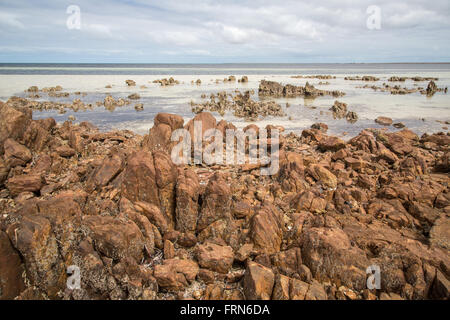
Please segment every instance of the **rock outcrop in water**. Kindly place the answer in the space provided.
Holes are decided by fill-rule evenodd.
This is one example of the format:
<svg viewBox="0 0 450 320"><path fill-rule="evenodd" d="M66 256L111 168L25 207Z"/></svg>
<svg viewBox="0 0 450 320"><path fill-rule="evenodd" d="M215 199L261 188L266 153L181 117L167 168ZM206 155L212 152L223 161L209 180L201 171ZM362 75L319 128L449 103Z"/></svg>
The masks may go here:
<svg viewBox="0 0 450 320"><path fill-rule="evenodd" d="M251 98L250 90L243 93L237 91L234 96L225 92L220 92L215 95L211 94L209 101L198 104L192 103L192 111L195 113L206 111L218 112L222 117L228 110L233 111L233 115L240 118L244 118L249 121L254 121L270 116L286 116L281 106L273 101L256 101Z"/></svg>
<svg viewBox="0 0 450 320"><path fill-rule="evenodd" d="M377 118L376 117L375 122L381 125L388 126L392 125L393 121L391 118L381 116Z"/></svg>
<svg viewBox="0 0 450 320"><path fill-rule="evenodd" d="M0 102L0 299L223 299L441 299L449 299L450 228L449 157L450 136L442 133L419 137L407 129L396 132L368 128L347 142L326 134L326 125L319 124L300 133L281 134L279 171L271 176L261 176L260 165L175 165L171 160L169 144L171 133L177 129L193 130L193 120L187 123L178 115L158 114L148 135L143 137L127 131L101 132L88 123L58 125L53 119L33 120L30 108ZM366 285L368 266L380 267L381 290L369 290ZM232 127L231 123L217 122L210 113L199 113L194 120L203 122L203 129ZM81 289L67 289L67 268L74 265L81 270Z"/></svg>
<svg viewBox="0 0 450 320"><path fill-rule="evenodd" d="M418 76L412 77L403 77L393 76L389 78L388 81L393 82L404 82L407 80L411 80L416 82L431 81L438 81L439 79L440 78L430 77L422 77Z"/></svg>
<svg viewBox="0 0 450 320"><path fill-rule="evenodd" d="M98 101L94 104L90 103L85 103L78 98L73 100L72 103L66 103L50 101L39 101L31 100L14 96L8 99L7 103L12 106L26 109L39 111L44 111L55 110L59 112L57 113L63 114L70 110L76 112L80 112L85 111L92 110L96 107L101 107L102 105L106 109L112 111L117 107L122 107L130 104L131 102L129 99L140 99L140 95L136 93L129 95L128 99L125 98L118 98L116 99L110 95L106 96L103 101Z"/></svg>
<svg viewBox="0 0 450 320"><path fill-rule="evenodd" d="M380 80L379 78L372 76L347 76L349 77L345 77L344 80L357 81L371 81L375 82Z"/></svg>
<svg viewBox="0 0 450 320"><path fill-rule="evenodd" d="M171 76L168 80L167 78L154 80L153 83L158 83L162 86L170 86L180 84L180 82L172 77Z"/></svg>
<svg viewBox="0 0 450 320"><path fill-rule="evenodd" d="M388 84L384 83L382 87L378 86L372 86L366 85L361 88L370 88L376 91L385 92L389 92L394 95L401 95L410 94L414 93L419 92L424 95L431 97L437 92L447 93L448 91L447 87L443 88L438 88L434 81L432 79L425 90L423 87L418 87L412 88L402 87L398 85L392 86Z"/></svg>
<svg viewBox="0 0 450 320"><path fill-rule="evenodd" d="M315 97L330 95L328 96L340 97L346 94L344 92L336 91L329 91L317 89L311 85L307 82L305 86L296 86L288 84L287 85L283 85L277 82L271 81L262 80L260 83L258 93L260 96L281 97L293 97L302 96L308 98L317 98Z"/></svg>
<svg viewBox="0 0 450 320"><path fill-rule="evenodd" d="M336 76L328 75L297 75L295 76L291 76L291 78L298 79L318 79L323 80L336 79Z"/></svg>
<svg viewBox="0 0 450 320"><path fill-rule="evenodd" d="M353 123L357 121L358 120L358 116L355 112L347 110L347 104L336 100L333 106L329 109L333 112L332 113L334 119L339 119L346 118L347 122Z"/></svg>

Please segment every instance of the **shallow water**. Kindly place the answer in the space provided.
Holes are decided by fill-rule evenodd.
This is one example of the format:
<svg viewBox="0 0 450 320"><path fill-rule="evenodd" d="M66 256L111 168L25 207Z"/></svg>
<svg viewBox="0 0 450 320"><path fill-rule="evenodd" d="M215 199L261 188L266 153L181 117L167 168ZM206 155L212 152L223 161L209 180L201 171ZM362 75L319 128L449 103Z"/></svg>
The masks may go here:
<svg viewBox="0 0 450 320"><path fill-rule="evenodd" d="M438 87L450 87L450 64L355 64L273 65L82 65L32 65L0 64L0 100L4 101L13 95L26 97L25 90L34 84L40 88L61 85L65 92L71 93L70 98L49 98L43 92L41 100L69 102L79 97L85 103L101 102L110 93L114 98L125 97L132 93L139 93L141 98L128 106L116 108L114 113L98 106L92 111L79 112L75 113L71 111L61 115L54 111L34 112L34 119L53 117L59 122L66 121L71 114L77 118L76 122L89 121L98 126L101 130L120 129L128 129L144 135L153 124L154 116L159 112L177 113L184 117L186 121L194 116L191 110L190 101L202 102L201 95L226 91L231 92L235 90L255 90L254 99L258 99L257 92L260 79L272 80L287 84L303 85L308 81L320 89L345 91L346 95L337 100L347 103L349 111L355 111L359 117L359 121L352 125L344 119L335 121L328 110L333 104L335 97L322 97L312 100L306 100L302 98L274 99L282 105L287 115L283 117L270 117L255 123L262 128L268 124L275 124L285 126L286 130L299 132L317 121L328 123L331 134L353 136L359 133L363 128L380 127L373 120L380 115L390 117L396 122L401 122L417 133L447 131L435 120L450 121L450 94L438 93L429 98L419 93L407 95L394 95L384 92L377 92L370 89L356 88L365 84L381 86L391 75L406 76L439 77ZM381 79L377 82L345 81L344 77L349 75L375 75ZM238 80L243 74L249 77L249 83L215 83L216 79L222 79L234 74ZM295 79L290 76L298 75L331 74L338 78L329 80L307 79ZM151 81L172 76L181 81L180 85L163 87ZM250 124L242 119L236 118L230 112L224 116L227 121L231 121L239 128ZM415 86L426 87L428 82L407 81L391 83L410 88ZM136 81L136 87L126 87L125 79L132 79ZM136 103L144 103L144 111L138 112L133 108ZM190 83L200 78L203 83L199 86ZM77 90L88 94L85 96L73 95ZM328 81L331 85L317 85L321 81ZM104 87L108 84L112 84L111 90ZM146 85L147 89L140 89L140 85ZM218 121L223 117L215 114Z"/></svg>

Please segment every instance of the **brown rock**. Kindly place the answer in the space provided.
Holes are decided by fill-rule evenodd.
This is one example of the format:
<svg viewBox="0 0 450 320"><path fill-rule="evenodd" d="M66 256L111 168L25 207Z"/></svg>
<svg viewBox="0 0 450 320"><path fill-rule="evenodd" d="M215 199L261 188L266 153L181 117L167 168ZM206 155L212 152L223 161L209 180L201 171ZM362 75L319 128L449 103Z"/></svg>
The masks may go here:
<svg viewBox="0 0 450 320"><path fill-rule="evenodd" d="M100 188L106 186L110 182L123 170L124 166L124 160L120 154L114 153L109 157L105 159L102 163L91 175L88 179L87 184L91 190L95 188Z"/></svg>
<svg viewBox="0 0 450 320"><path fill-rule="evenodd" d="M136 100L140 99L140 95L136 93L134 93L130 95L129 94L128 99Z"/></svg>
<svg viewBox="0 0 450 320"><path fill-rule="evenodd" d="M198 232L203 230L215 221L222 219L231 220L231 191L227 183L224 178L220 173L216 173L210 180L207 186L205 193L200 216L198 220L197 228Z"/></svg>
<svg viewBox="0 0 450 320"><path fill-rule="evenodd" d="M436 160L436 164L434 168L436 172L442 172L446 173L450 172L450 152L446 152L445 154L440 157Z"/></svg>
<svg viewBox="0 0 450 320"><path fill-rule="evenodd" d="M44 118L46 119L42 119L36 120L34 121L47 131L49 131L56 126L56 122L55 119L51 118Z"/></svg>
<svg viewBox="0 0 450 320"><path fill-rule="evenodd" d="M7 182L6 185L10 192L12 196L16 196L22 192L35 192L39 191L42 187L43 183L42 184L42 179L40 175L21 175L10 178Z"/></svg>
<svg viewBox="0 0 450 320"><path fill-rule="evenodd" d="M171 132L178 129L183 128L184 121L183 117L180 116L175 114L163 113L158 113L155 117L154 121L154 125L157 126L160 124L163 124L167 125L171 128Z"/></svg>
<svg viewBox="0 0 450 320"><path fill-rule="evenodd" d="M221 246L211 243L206 244L198 246L196 252L198 262L199 260L199 265L203 268L209 269L221 273L228 273L232 265L234 258L233 249L228 246Z"/></svg>
<svg viewBox="0 0 450 320"><path fill-rule="evenodd" d="M19 222L8 226L7 233L14 246L21 254L23 258L28 278L32 285L42 288L46 291L47 296L54 299L57 298L57 292L66 288L66 271L63 262L60 258L57 240L52 230L50 222L46 218L31 214L23 217Z"/></svg>
<svg viewBox="0 0 450 320"><path fill-rule="evenodd" d="M198 275L198 279L199 279L207 284L209 284L214 283L215 279L215 275L214 272L206 269L200 269Z"/></svg>
<svg viewBox="0 0 450 320"><path fill-rule="evenodd" d="M157 125L155 124L150 130L148 135L144 137L143 146L151 151L160 150L167 151L169 154L172 150L172 148L175 144L171 141L172 131L170 125L164 123L160 123Z"/></svg>
<svg viewBox="0 0 450 320"><path fill-rule="evenodd" d="M275 253L280 251L283 231L283 222L282 215L274 206L265 206L254 215L251 221L250 236L253 242L255 250L256 250L262 253L270 254Z"/></svg>
<svg viewBox="0 0 450 320"><path fill-rule="evenodd" d="M167 259L173 259L175 256L175 250L174 246L172 242L168 240L165 240L164 243L164 258Z"/></svg>
<svg viewBox="0 0 450 320"><path fill-rule="evenodd" d="M139 211L145 216L146 216L149 221L156 226L160 233L164 235L168 230L169 232L169 222L168 222L166 217L156 205L140 201L139 201L135 203L135 208Z"/></svg>
<svg viewBox="0 0 450 320"><path fill-rule="evenodd" d="M314 279L313 281L309 286L308 290L305 296L305 300L327 300L327 295L322 285L316 281Z"/></svg>
<svg viewBox="0 0 450 320"><path fill-rule="evenodd" d="M290 281L289 277L279 274L277 274L276 277L272 297L273 300L289 300L290 298Z"/></svg>
<svg viewBox="0 0 450 320"><path fill-rule="evenodd" d="M268 268L254 262L249 261L244 277L243 283L244 291L245 296L247 300L270 300L274 286L275 278L274 274L271 269Z"/></svg>
<svg viewBox="0 0 450 320"><path fill-rule="evenodd" d="M309 284L304 282L297 279L291 279L289 296L291 300L305 300L309 287Z"/></svg>
<svg viewBox="0 0 450 320"><path fill-rule="evenodd" d="M450 220L446 217L445 216L440 218L435 221L433 226L430 231L430 240L432 244L437 245L445 249L449 250L450 248Z"/></svg>
<svg viewBox="0 0 450 320"><path fill-rule="evenodd" d="M199 271L199 267L194 261L188 260L172 259L164 260L163 265L156 265L154 271L154 276L157 281L159 286L165 289L173 291L178 291L182 289L195 279Z"/></svg>
<svg viewBox="0 0 450 320"><path fill-rule="evenodd" d="M439 91L437 86L433 80L431 80L428 84L426 91L427 96L432 96L438 91Z"/></svg>
<svg viewBox="0 0 450 320"><path fill-rule="evenodd" d="M366 162L360 159L358 159L351 157L346 157L344 160L347 166L352 169L356 171L360 171L366 166Z"/></svg>
<svg viewBox="0 0 450 320"><path fill-rule="evenodd" d="M238 219L246 218L247 217L251 215L253 211L252 209L253 209L249 204L243 201L239 201L237 202L233 202L232 207L232 212L234 217Z"/></svg>
<svg viewBox="0 0 450 320"><path fill-rule="evenodd" d="M9 173L10 167L4 162L3 158L0 157L0 187L7 178Z"/></svg>
<svg viewBox="0 0 450 320"><path fill-rule="evenodd" d="M155 173L155 180L158 188L159 200L159 204L161 211L165 216L168 222L170 230L175 228L175 214L176 206L175 202L176 198L176 188L178 173L176 166L173 163L169 155L161 151L157 151L153 153Z"/></svg>
<svg viewBox="0 0 450 320"><path fill-rule="evenodd" d="M385 117L379 116L381 117L376 118L375 121L377 123L381 125L388 126L390 126L393 122L391 118Z"/></svg>
<svg viewBox="0 0 450 320"><path fill-rule="evenodd" d="M141 201L150 203L159 206L160 205L157 185L156 182L156 174L154 164L153 155L149 152L141 151L137 151L129 157L127 165L124 171L122 186L122 195L133 202Z"/></svg>
<svg viewBox="0 0 450 320"><path fill-rule="evenodd" d="M209 112L203 112L199 113L191 120L185 125L185 129L188 130L191 136L192 141L194 141L194 123L197 121L201 123L202 125L202 138L206 130L217 128L216 127L216 120L213 115Z"/></svg>
<svg viewBox="0 0 450 320"><path fill-rule="evenodd" d="M443 299L448 300L450 297L450 281L446 278L444 274L437 270L436 276L434 282L431 294L433 298L438 299Z"/></svg>
<svg viewBox="0 0 450 320"><path fill-rule="evenodd" d="M302 155L292 152L287 152L285 158L280 156L280 169L278 174L282 189L286 191L301 192L304 188L304 173L305 169Z"/></svg>
<svg viewBox="0 0 450 320"><path fill-rule="evenodd" d="M31 113L23 112L17 110L9 106L2 102L0 102L0 154L3 154L4 151L3 146L4 142L9 138L16 140L20 140L27 128L31 120Z"/></svg>
<svg viewBox="0 0 450 320"><path fill-rule="evenodd" d="M79 128L78 128L71 130L69 136L69 146L75 150L76 152L81 153L83 152L85 148L86 142L83 138Z"/></svg>
<svg viewBox="0 0 450 320"><path fill-rule="evenodd" d="M320 130L321 132L326 133L328 130L328 125L324 123L313 123L315 124L311 125L311 128L314 129Z"/></svg>
<svg viewBox="0 0 450 320"><path fill-rule="evenodd" d="M308 171L314 178L315 179L320 182L325 186L329 188L334 189L337 187L337 179L335 175L321 165L311 165L308 169Z"/></svg>
<svg viewBox="0 0 450 320"><path fill-rule="evenodd" d="M342 230L335 228L311 228L301 233L301 246L303 263L309 267L315 277L319 277L325 279L338 280L343 284L350 288L361 290L365 287L366 276L365 269L370 265L363 251L356 246L352 246L348 237Z"/></svg>
<svg viewBox="0 0 450 320"><path fill-rule="evenodd" d="M132 258L139 263L143 253L145 241L141 232L134 222L128 221L122 221L109 216L83 216L83 224L87 227L89 234L92 238L98 251L110 258L119 260L128 257Z"/></svg>
<svg viewBox="0 0 450 320"><path fill-rule="evenodd" d="M80 228L80 223L82 212L79 203L85 203L85 195L82 193L78 193L70 191L65 191L47 200L41 200L36 203L37 210L40 216L45 217L50 223L53 231L59 241L59 251L64 260L71 256L73 252L72 244L76 238L75 234Z"/></svg>
<svg viewBox="0 0 450 320"><path fill-rule="evenodd" d="M271 257L272 266L276 268L279 272L289 277L291 277L299 271L302 264L301 253L300 248L296 247L277 253Z"/></svg>
<svg viewBox="0 0 450 320"><path fill-rule="evenodd" d="M235 258L238 261L244 262L252 254L253 250L253 244L249 243L242 245L241 247L237 252Z"/></svg>
<svg viewBox="0 0 450 320"><path fill-rule="evenodd" d="M225 138L226 136L227 129L228 130L237 130L237 128L231 123L224 120L222 120L217 123L216 129L220 131Z"/></svg>
<svg viewBox="0 0 450 320"><path fill-rule="evenodd" d="M12 139L7 139L4 143L4 147L5 157L6 163L11 167L19 166L23 166L29 162L32 158L31 152L28 148L20 144Z"/></svg>
<svg viewBox="0 0 450 320"><path fill-rule="evenodd" d="M72 148L66 145L62 145L55 150L58 155L62 157L71 157L75 155L76 153L76 151Z"/></svg>
<svg viewBox="0 0 450 320"><path fill-rule="evenodd" d="M341 149L345 148L345 141L339 138L331 136L332 137L327 137L321 140L318 145L320 150L325 152L326 151L333 151L335 152Z"/></svg>
<svg viewBox="0 0 450 320"><path fill-rule="evenodd" d="M13 248L7 235L2 231L0 231L0 300L13 299L19 295L25 288L25 285L22 277L22 273L24 270L19 254Z"/></svg>
<svg viewBox="0 0 450 320"><path fill-rule="evenodd" d="M178 115L174 114L164 113L158 113L154 120L154 126L150 130L148 135L144 138L143 145L146 148L151 151L162 150L171 155L172 148L179 142L177 141L172 142L171 138L172 134L175 130L183 128L184 121L182 117Z"/></svg>
<svg viewBox="0 0 450 320"><path fill-rule="evenodd" d="M345 103L340 102L336 100L334 103L334 105L329 109L332 111L334 119L335 118L340 119L345 117L347 113L347 104Z"/></svg>

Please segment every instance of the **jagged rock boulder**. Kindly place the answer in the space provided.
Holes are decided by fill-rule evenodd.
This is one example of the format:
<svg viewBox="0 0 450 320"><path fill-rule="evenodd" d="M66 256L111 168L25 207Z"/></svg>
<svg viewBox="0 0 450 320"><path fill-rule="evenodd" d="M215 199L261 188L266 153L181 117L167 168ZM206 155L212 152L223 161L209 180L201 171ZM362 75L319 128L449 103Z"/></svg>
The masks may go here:
<svg viewBox="0 0 450 320"><path fill-rule="evenodd" d="M366 275L365 270L370 264L363 251L357 247L351 244L350 240L346 234L340 229L336 228L310 228L302 232L300 241L303 263L310 268L315 278L323 281L327 279L334 281L339 281L347 287L361 290L365 287Z"/></svg>
<svg viewBox="0 0 450 320"><path fill-rule="evenodd" d="M233 249L229 246L220 246L213 243L206 243L197 247L196 252L197 259L201 267L221 273L227 274L230 269L233 263L234 259Z"/></svg>
<svg viewBox="0 0 450 320"><path fill-rule="evenodd" d="M13 108L2 102L0 102L0 154L4 154L4 142L9 138L13 139L17 141L21 139L26 131L31 120L31 113L23 111L23 112Z"/></svg>
<svg viewBox="0 0 450 320"><path fill-rule="evenodd" d="M43 185L42 177L40 175L30 174L21 175L15 176L9 179L6 184L12 196L16 196L23 192L39 192Z"/></svg>
<svg viewBox="0 0 450 320"><path fill-rule="evenodd" d="M59 253L57 238L52 230L51 224L48 219L35 215L23 216L20 221L9 226L7 230L7 233L14 246L20 253L24 260L27 276L31 283L44 291L51 298L57 298L58 291L65 289L66 271L62 260Z"/></svg>
<svg viewBox="0 0 450 320"><path fill-rule="evenodd" d="M200 191L200 187L197 176L194 171L190 169L184 170L180 169L176 189L176 229L182 232L195 232L197 227L197 222L199 211L199 207L198 200Z"/></svg>
<svg viewBox="0 0 450 320"><path fill-rule="evenodd" d="M13 299L19 295L25 288L25 284L21 274L24 270L21 259L17 251L12 246L6 233L0 230L0 300Z"/></svg>
<svg viewBox="0 0 450 320"><path fill-rule="evenodd" d="M182 117L178 115L166 113L158 113L154 120L154 126L150 130L148 135L144 139L143 143L143 147L151 151L162 150L166 152L170 155L173 147L179 142L171 140L172 134L175 130L183 128L184 121Z"/></svg>
<svg viewBox="0 0 450 320"><path fill-rule="evenodd" d="M254 245L255 250L257 250L262 253L269 254L275 253L280 251L283 233L283 220L282 215L275 207L267 205L260 210L252 217L250 231L250 236Z"/></svg>
<svg viewBox="0 0 450 320"><path fill-rule="evenodd" d="M32 158L31 152L28 148L24 146L12 139L7 139L4 143L4 150L5 154L4 156L7 164L11 167L19 166L23 166L29 162Z"/></svg>
<svg viewBox="0 0 450 320"><path fill-rule="evenodd" d="M198 219L197 230L199 232L203 230L213 223L222 219L228 221L232 219L230 207L231 207L231 190L224 178L223 175L218 173L211 178L208 184L205 192L200 215Z"/></svg>
<svg viewBox="0 0 450 320"><path fill-rule="evenodd" d="M167 290L172 291L178 291L189 285L193 281L194 281L199 271L199 268L197 263L191 260L170 259L164 260L162 265L155 266L154 271L154 276L157 281L159 286Z"/></svg>
<svg viewBox="0 0 450 320"><path fill-rule="evenodd" d="M334 119L335 118L340 119L345 117L347 113L347 104L345 103L340 102L336 100L334 103L334 105L329 109L332 111Z"/></svg>
<svg viewBox="0 0 450 320"><path fill-rule="evenodd" d="M275 275L271 269L257 263L250 261L247 266L244 277L243 281L244 293L247 300L270 300L272 293L275 281Z"/></svg>
<svg viewBox="0 0 450 320"><path fill-rule="evenodd" d="M104 255L115 260L119 260L128 257L132 258L139 263L143 255L145 241L143 236L136 224L130 221L124 221L107 216L85 216L83 219L83 223L89 235L93 239L96 249Z"/></svg>

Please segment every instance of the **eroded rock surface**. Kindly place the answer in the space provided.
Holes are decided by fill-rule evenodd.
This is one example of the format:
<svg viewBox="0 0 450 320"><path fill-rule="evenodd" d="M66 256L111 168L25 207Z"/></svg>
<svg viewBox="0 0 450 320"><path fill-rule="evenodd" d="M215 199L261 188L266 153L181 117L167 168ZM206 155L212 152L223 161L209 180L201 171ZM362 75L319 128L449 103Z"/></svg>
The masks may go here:
<svg viewBox="0 0 450 320"><path fill-rule="evenodd" d="M0 297L10 299L246 299L449 299L449 229L450 199L448 174L450 137L446 133L418 136L406 128L391 133L388 128L368 129L347 141L327 135L327 125L318 123L300 134L281 134L279 171L273 176L260 175L262 164L226 165L176 165L170 156L172 131L184 128L193 133L194 120L185 124L183 118L170 114L158 114L148 135L140 136L127 131L101 132L88 123L56 123L53 119L33 121L30 112L15 100L0 105ZM230 123L216 120L211 113L201 112L194 119L202 123L203 132L209 129L225 130L234 126ZM367 267L379 265L381 273L381 290L366 289ZM82 273L80 290L67 289L67 267L77 265ZM276 95L295 89L270 84L267 90ZM246 127L258 131L258 126Z"/></svg>

